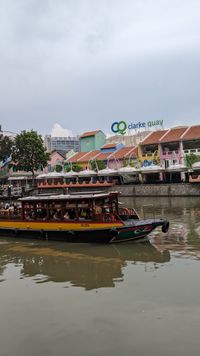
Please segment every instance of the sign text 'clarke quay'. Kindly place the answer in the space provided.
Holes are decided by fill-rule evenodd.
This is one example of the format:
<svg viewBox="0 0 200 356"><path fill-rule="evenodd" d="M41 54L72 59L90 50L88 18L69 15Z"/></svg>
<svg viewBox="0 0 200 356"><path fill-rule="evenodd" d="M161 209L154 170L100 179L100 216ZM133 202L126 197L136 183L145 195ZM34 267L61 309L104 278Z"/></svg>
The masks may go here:
<svg viewBox="0 0 200 356"><path fill-rule="evenodd" d="M111 125L111 129L113 133L118 134L116 133L124 135L126 133L127 129L130 130L136 130L142 128L151 128L157 126L163 127L163 120L155 120L151 121L145 122L132 123L128 124L124 121L115 122Z"/></svg>

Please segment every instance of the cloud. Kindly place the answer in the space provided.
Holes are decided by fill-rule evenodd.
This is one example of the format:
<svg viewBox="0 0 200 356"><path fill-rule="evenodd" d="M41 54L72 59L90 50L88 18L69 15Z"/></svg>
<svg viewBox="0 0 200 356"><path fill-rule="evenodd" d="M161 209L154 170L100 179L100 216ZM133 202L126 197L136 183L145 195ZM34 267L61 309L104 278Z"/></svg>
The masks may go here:
<svg viewBox="0 0 200 356"><path fill-rule="evenodd" d="M51 136L54 137L64 137L73 136L73 134L71 130L65 129L59 124L57 123L56 122L53 126L51 133Z"/></svg>
<svg viewBox="0 0 200 356"><path fill-rule="evenodd" d="M63 127L69 127L77 134L99 128L106 132L110 130L111 123L116 120L134 121L162 119L170 126L175 120L184 124L199 123L200 111L199 91L200 93L200 73L199 69L200 55L199 43L200 39L200 24L199 20L200 4L199 0L123 0L103 0L99 1L89 0L2 0L0 15L0 109L1 123L6 130L17 131L24 129L36 129L45 134L50 131L57 118Z"/></svg>

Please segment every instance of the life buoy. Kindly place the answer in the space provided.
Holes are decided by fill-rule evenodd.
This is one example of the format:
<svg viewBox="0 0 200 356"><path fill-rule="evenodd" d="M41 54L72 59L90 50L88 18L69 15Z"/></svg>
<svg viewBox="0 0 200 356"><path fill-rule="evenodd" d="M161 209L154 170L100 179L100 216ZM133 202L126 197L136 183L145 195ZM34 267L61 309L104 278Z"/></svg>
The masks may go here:
<svg viewBox="0 0 200 356"><path fill-rule="evenodd" d="M134 209L132 208L128 208L129 214L129 216L132 216L137 215Z"/></svg>
<svg viewBox="0 0 200 356"><path fill-rule="evenodd" d="M122 215L128 215L129 217L130 213L128 208L121 208L119 212L121 216Z"/></svg>

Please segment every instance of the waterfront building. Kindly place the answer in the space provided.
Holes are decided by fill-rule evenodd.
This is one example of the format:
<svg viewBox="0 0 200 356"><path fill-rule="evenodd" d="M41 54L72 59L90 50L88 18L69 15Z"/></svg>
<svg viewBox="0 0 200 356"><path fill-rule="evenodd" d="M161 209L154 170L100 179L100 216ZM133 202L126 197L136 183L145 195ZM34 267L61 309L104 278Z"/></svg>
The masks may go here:
<svg viewBox="0 0 200 356"><path fill-rule="evenodd" d="M192 153L200 156L200 125L196 125L194 126L188 127L186 131L184 133L181 138L183 145L182 144L183 154L184 158L186 154L190 154Z"/></svg>
<svg viewBox="0 0 200 356"><path fill-rule="evenodd" d="M160 163L160 150L159 141L167 131L168 130L160 130L156 131L150 132L148 136L139 144L138 149L138 158L142 167L145 167L153 165L159 165Z"/></svg>
<svg viewBox="0 0 200 356"><path fill-rule="evenodd" d="M197 126L192 126L187 129L184 134L182 138L182 145L184 161L185 161L186 155L195 154L193 155L199 156L199 162L196 163L197 165L200 164L200 125L195 125ZM189 180L191 182L200 182L200 171L194 170L194 173L190 175Z"/></svg>
<svg viewBox="0 0 200 356"><path fill-rule="evenodd" d="M161 130L150 133L140 144L138 150L138 157L141 163L141 167L149 167L158 165L157 174L154 170L154 174L149 173L147 178L147 169L146 172L145 179L151 181L155 181L159 180L167 182L173 182L188 181L188 177L185 156L192 153L200 156L200 125L195 126L187 127L177 127L166 130Z"/></svg>
<svg viewBox="0 0 200 356"><path fill-rule="evenodd" d="M50 159L49 159L47 167L44 168L43 172L45 173L55 171L59 168L60 171L64 169L64 164L66 156L65 155L64 151L57 151L55 150L50 153Z"/></svg>
<svg viewBox="0 0 200 356"><path fill-rule="evenodd" d="M106 137L104 133L100 130L95 130L97 131L92 131L83 133L80 137L80 151L83 152L88 152L96 150L99 150L105 143Z"/></svg>
<svg viewBox="0 0 200 356"><path fill-rule="evenodd" d="M170 129L159 139L160 151L160 156L161 166L165 168L170 168L168 167L176 165L180 164L184 164L183 157L183 153L182 138L188 127L177 127L179 128L174 128Z"/></svg>
<svg viewBox="0 0 200 356"><path fill-rule="evenodd" d="M90 167L90 162L94 160L95 160L98 155L100 151L98 150L93 150L95 151L87 152L81 152L77 153L71 157L65 160L72 167L76 164L80 166L84 169L86 169Z"/></svg>
<svg viewBox="0 0 200 356"><path fill-rule="evenodd" d="M117 145L115 144L111 146L105 145L99 150L95 150L90 152L83 152L77 153L73 156L66 160L70 165L76 164L80 165L83 169L91 168L91 162L94 161L103 161L107 167L116 169L133 162L131 161L138 162L137 157L137 147L125 147L121 144Z"/></svg>
<svg viewBox="0 0 200 356"><path fill-rule="evenodd" d="M48 152L55 151L63 151L67 152L73 150L76 152L79 152L80 150L80 143L79 138L78 136L74 137L69 136L67 137L54 137L50 135L45 135L44 142Z"/></svg>

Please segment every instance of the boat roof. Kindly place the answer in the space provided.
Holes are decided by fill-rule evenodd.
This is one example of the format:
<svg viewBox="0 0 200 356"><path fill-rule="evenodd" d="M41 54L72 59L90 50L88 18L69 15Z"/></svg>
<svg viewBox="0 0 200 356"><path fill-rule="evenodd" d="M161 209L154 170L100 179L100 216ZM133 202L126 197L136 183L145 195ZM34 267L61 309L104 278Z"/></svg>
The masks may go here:
<svg viewBox="0 0 200 356"><path fill-rule="evenodd" d="M84 200L89 199L93 199L104 198L112 196L118 196L120 193L118 191L115 191L111 192L92 193L84 194L80 193L74 194L65 194L67 195L61 194L57 195L53 195L43 196L45 195L39 196L32 196L20 198L18 200L23 202L42 201L53 201L66 200L64 201L73 200L77 200L82 199Z"/></svg>

